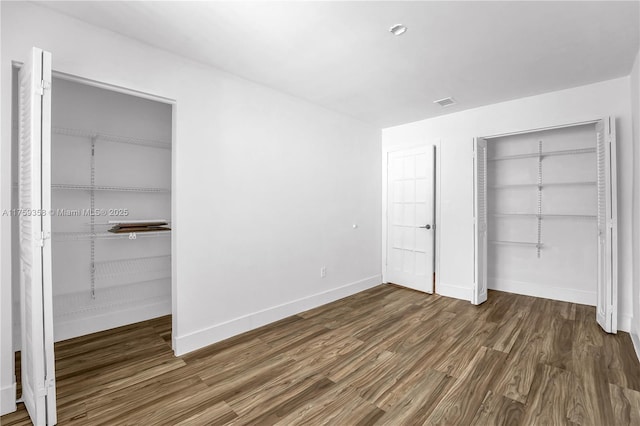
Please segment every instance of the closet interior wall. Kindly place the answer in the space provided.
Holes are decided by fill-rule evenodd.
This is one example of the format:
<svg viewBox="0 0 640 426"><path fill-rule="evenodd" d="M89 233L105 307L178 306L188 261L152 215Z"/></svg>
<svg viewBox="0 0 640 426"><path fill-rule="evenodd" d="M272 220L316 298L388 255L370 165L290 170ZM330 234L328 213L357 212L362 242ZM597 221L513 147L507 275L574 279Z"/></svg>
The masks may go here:
<svg viewBox="0 0 640 426"><path fill-rule="evenodd" d="M171 314L171 231L131 234L115 234L108 232L114 221L157 219L171 220L171 153L172 113L170 105L55 77L52 86L52 234L54 318L54 334L57 341L156 317ZM14 325L19 333L19 322L14 320ZM14 289L18 288L14 278Z"/></svg>
<svg viewBox="0 0 640 426"><path fill-rule="evenodd" d="M581 125L488 139L487 197L488 201L488 288L591 305L596 305L597 249L597 189L596 136L594 124Z"/></svg>

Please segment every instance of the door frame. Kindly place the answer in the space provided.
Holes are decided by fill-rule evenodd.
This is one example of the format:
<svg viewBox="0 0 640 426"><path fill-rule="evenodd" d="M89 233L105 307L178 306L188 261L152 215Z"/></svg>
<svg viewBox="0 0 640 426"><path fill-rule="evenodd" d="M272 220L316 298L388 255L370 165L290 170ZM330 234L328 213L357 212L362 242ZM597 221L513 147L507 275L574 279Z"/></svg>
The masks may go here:
<svg viewBox="0 0 640 426"><path fill-rule="evenodd" d="M177 309L177 278L178 274L177 261L177 244L176 231L179 227L177 212L177 199L178 189L176 175L177 165L176 161L177 155L176 145L177 139L177 100L170 98L102 81L95 80L72 74L61 72L54 69L52 72L52 78L57 78L114 92L119 93L170 105L172 110L171 137L171 221L172 225L171 240L171 295L172 335L171 344L174 354L176 353L175 330L177 330L177 320L178 316Z"/></svg>
<svg viewBox="0 0 640 426"><path fill-rule="evenodd" d="M483 139L488 141L492 139L507 136L517 135L536 132L573 127L584 125L593 124L607 120L614 120L613 125L615 129L615 115L611 115L590 120L550 126L511 132L496 134L485 136L478 136L473 138L472 142L475 149L475 140ZM617 280L617 276L619 265L619 260L616 253L615 257L616 263L611 267L616 269L612 272L615 277L612 284L614 293L617 298L619 284ZM472 284L472 294L476 294L478 290L478 282L475 278ZM614 324L617 323L617 318L619 314L617 307L617 301L614 301L615 311ZM612 202L616 203L614 207L617 210L617 190L612 196ZM474 250L474 269L477 269L477 264L478 260L477 255ZM477 206L474 194L473 205L474 212ZM617 252L617 239L615 239L616 245L612 250ZM613 221L617 222L617 214ZM615 327L613 333L615 333L618 327ZM614 145L617 147L617 140ZM615 232L617 233L617 223ZM616 168L617 170L617 161ZM488 291L488 282L487 289ZM475 233L475 225L474 230ZM485 260L486 263L486 255Z"/></svg>
<svg viewBox="0 0 640 426"><path fill-rule="evenodd" d="M176 352L175 333L178 324L177 299L178 272L177 261L177 240L175 230L179 229L177 210L178 183L176 174L177 166L176 160L177 156L176 144L177 140L177 100L113 84L59 71L52 69L52 77L107 90L170 105L172 110L171 137L171 217L172 225L171 248L171 299L172 331L172 351ZM12 385L14 400L17 399L17 383L15 379L15 354L18 342L14 331L16 325L14 309L19 309L19 304L15 307L14 300L14 291L19 289L13 279L20 278L13 271L13 258L17 255L14 251L13 238L10 231L7 235L0 235L0 243L9 245L11 258L8 262L8 274L11 279L11 293L10 301L2 308L8 307L7 312L3 312L3 317L10 318L11 330L11 359L3 361L3 371L5 364L12 373L14 378ZM0 181L2 181L2 191L8 190L12 195L14 189L12 184L13 156L13 128L10 129L11 139L10 148L7 156L10 166L2 174ZM13 60L11 64L11 73L17 73L23 65L23 62ZM15 118L11 108L10 114L13 122ZM10 199L13 208L13 197L11 194ZM52 52L54 62L56 52ZM12 82L11 91L15 89ZM3 402L2 406L10 405ZM15 401L12 410L15 411ZM14 226L9 224L10 229Z"/></svg>
<svg viewBox="0 0 640 426"><path fill-rule="evenodd" d="M388 218L388 158L390 153L407 150L431 146L435 146L434 183L434 190L435 194L434 207L434 221L433 225L435 233L434 236L434 268L435 278L433 294L437 294L437 290L440 279L440 264L439 260L440 248L440 173L440 153L441 139L437 138L430 143L403 145L397 144L386 146L382 148L381 164L382 174L381 189L382 187L381 222L381 260L382 282L387 284L387 266L388 228L387 224Z"/></svg>

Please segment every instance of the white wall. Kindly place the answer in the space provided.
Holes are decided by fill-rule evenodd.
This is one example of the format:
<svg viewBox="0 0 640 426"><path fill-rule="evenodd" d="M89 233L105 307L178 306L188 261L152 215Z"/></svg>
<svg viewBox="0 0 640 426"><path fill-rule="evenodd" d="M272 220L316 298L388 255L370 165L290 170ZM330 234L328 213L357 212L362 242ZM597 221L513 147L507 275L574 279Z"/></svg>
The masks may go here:
<svg viewBox="0 0 640 426"><path fill-rule="evenodd" d="M473 279L472 150L472 139L478 136L488 136L592 120L611 115L616 117L618 144L619 236L619 328L628 331L631 323L632 309L631 301L632 285L631 224L633 153L629 96L629 77L594 84L501 103L416 122L383 130L383 151L393 146L413 146L439 139L439 180L440 202L438 214L439 274L437 289L441 294L470 299Z"/></svg>
<svg viewBox="0 0 640 426"><path fill-rule="evenodd" d="M380 131L371 126L270 89L162 51L28 3L2 2L1 64L3 93L10 93L10 60L23 61L32 45L51 51L55 70L176 100L173 191L174 253L174 336L177 353L183 353L226 337L380 283L380 180ZM12 366L4 360L11 357L11 333L5 309L10 309L10 221L3 217L1 231L2 267L0 279L3 322L1 340L3 388L12 386ZM1 184L2 209L10 205L10 97L2 95ZM319 278L320 266L327 266L327 278ZM3 412L13 403L3 405Z"/></svg>
<svg viewBox="0 0 640 426"><path fill-rule="evenodd" d="M632 114L633 138L633 243L633 321L631 329L633 339L638 356L640 359L640 50L636 56L630 77L631 110Z"/></svg>

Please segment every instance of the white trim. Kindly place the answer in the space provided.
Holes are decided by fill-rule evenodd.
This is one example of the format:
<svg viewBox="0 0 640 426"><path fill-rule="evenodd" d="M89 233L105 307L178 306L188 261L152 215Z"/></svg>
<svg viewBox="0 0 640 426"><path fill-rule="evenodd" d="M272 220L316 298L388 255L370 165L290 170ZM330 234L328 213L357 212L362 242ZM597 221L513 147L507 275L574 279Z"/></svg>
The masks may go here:
<svg viewBox="0 0 640 426"><path fill-rule="evenodd" d="M180 226L177 201L178 195L181 191L178 187L177 173L178 167L177 158L178 160L177 139L177 121L178 107L177 102L172 104L172 129L171 152L171 229L171 303L172 325L172 336L178 328L178 303L177 299L178 293L178 257L179 259L178 240L182 238L179 232ZM172 350L176 355L176 347L172 340Z"/></svg>
<svg viewBox="0 0 640 426"><path fill-rule="evenodd" d="M74 316L72 319L66 320L61 317L55 319L55 328L54 333L56 342L114 328L171 314L171 301L168 296L165 300L161 300L145 305L127 306L120 309L112 309L92 315Z"/></svg>
<svg viewBox="0 0 640 426"><path fill-rule="evenodd" d="M545 131L564 128L582 126L582 125L595 124L602 119L597 119L595 120L591 120L560 125L556 125L538 128L529 130L518 131L479 137L482 139L491 139L530 133L535 132Z"/></svg>
<svg viewBox="0 0 640 426"><path fill-rule="evenodd" d="M381 284L381 275L376 275L346 285L323 292L252 313L190 333L180 336L174 335L173 346L177 356L182 355L242 333L319 306L340 299Z"/></svg>
<svg viewBox="0 0 640 426"><path fill-rule="evenodd" d="M86 78L58 71L52 71L52 77L90 86L110 91L116 92L165 104L176 105L176 100L169 98L140 91L112 84Z"/></svg>
<svg viewBox="0 0 640 426"><path fill-rule="evenodd" d="M610 259L611 281L606 290L609 292L610 304L611 308L610 313L612 320L611 330L614 334L617 330L629 331L631 324L631 318L628 318L627 324L616 324L618 318L627 316L620 312L618 301L619 279L620 262L619 261L619 230L618 223L619 219L618 210L617 146L616 119L613 115L603 118L605 131L608 130L606 137L609 142L607 146L609 155L609 170L608 177L610 182L609 187L609 200L611 212L609 214L609 219L612 225L609 229L611 245L611 256L606 258Z"/></svg>
<svg viewBox="0 0 640 426"><path fill-rule="evenodd" d="M0 389L0 415L4 415L13 412L17 410L16 401L17 384L15 382L9 386L4 387Z"/></svg>
<svg viewBox="0 0 640 426"><path fill-rule="evenodd" d="M124 87L79 76L59 71L52 70L52 77L85 85L119 93L166 104L174 105L178 102L173 99L137 90ZM12 67L18 70L22 68L23 63L18 61L12 61Z"/></svg>
<svg viewBox="0 0 640 426"><path fill-rule="evenodd" d="M638 359L640 362L640 338L637 333L632 333L634 332L630 333L630 334L633 345Z"/></svg>
<svg viewBox="0 0 640 426"><path fill-rule="evenodd" d="M388 174L388 156L390 151L383 148L381 158L381 165L382 171L381 175L382 183L381 187L382 189L381 200L382 198L381 207L381 248L381 266L382 282L387 283L387 237L387 221L388 223L387 210Z"/></svg>
<svg viewBox="0 0 640 426"><path fill-rule="evenodd" d="M553 285L507 280L490 277L488 280L488 289L536 297L556 300L593 306L596 304L596 292L579 290Z"/></svg>
<svg viewBox="0 0 640 426"><path fill-rule="evenodd" d="M617 331L621 331L628 332L630 333L632 320L632 315L625 314L618 311L617 324Z"/></svg>
<svg viewBox="0 0 640 426"><path fill-rule="evenodd" d="M173 99L136 90L112 84L90 79L59 71L52 70L52 77L98 88L141 98L166 104L174 105L177 101ZM12 61L12 67L19 70L23 65L23 63L18 61Z"/></svg>
<svg viewBox="0 0 640 426"><path fill-rule="evenodd" d="M438 295L454 298L471 302L473 288L470 286L463 286L451 284L440 282L435 290Z"/></svg>
<svg viewBox="0 0 640 426"><path fill-rule="evenodd" d="M439 138L434 141L435 151L435 191L435 221L433 225L435 232L434 263L435 261L434 269L435 275L434 290L434 294L438 294L438 286L441 285L440 279L441 279L440 259L441 223L441 153L441 139Z"/></svg>

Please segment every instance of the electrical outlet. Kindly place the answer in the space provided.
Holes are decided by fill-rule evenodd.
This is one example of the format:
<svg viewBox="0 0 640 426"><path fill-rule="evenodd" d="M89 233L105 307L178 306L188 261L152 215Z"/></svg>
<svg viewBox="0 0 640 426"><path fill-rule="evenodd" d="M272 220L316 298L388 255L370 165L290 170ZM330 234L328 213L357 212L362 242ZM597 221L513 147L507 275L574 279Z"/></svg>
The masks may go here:
<svg viewBox="0 0 640 426"><path fill-rule="evenodd" d="M320 277L322 278L326 277L326 267L324 266L323 265L320 269Z"/></svg>

